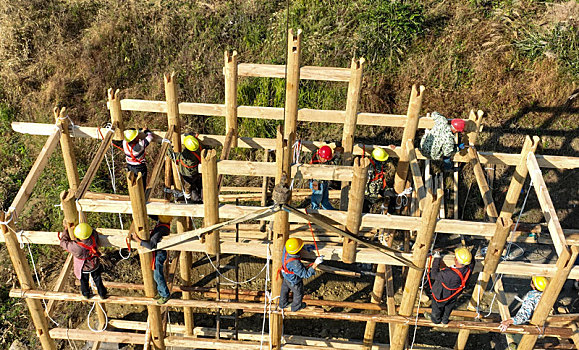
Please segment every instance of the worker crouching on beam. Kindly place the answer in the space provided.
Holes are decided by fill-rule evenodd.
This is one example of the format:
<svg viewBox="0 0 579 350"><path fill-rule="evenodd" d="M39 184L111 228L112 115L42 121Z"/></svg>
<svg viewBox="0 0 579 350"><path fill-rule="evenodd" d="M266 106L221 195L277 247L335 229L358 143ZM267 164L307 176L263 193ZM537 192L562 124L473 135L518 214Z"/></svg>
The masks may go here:
<svg viewBox="0 0 579 350"><path fill-rule="evenodd" d="M106 299L108 295L107 290L103 284L101 276L103 269L100 259L101 254L98 250L98 232L86 223L81 223L76 226L73 231L74 236L80 241L71 240L69 232L67 220L63 221L64 230L59 233L60 246L73 255L73 266L75 275L80 281L80 287L82 295L87 299L92 298L92 292L88 282L91 276L101 299Z"/></svg>
<svg viewBox="0 0 579 350"><path fill-rule="evenodd" d="M331 204L329 200L329 195L330 181L313 179L309 181L309 186L312 191L311 200L311 208L314 210L322 209L327 210L336 210ZM336 146L335 154L330 147L326 145L324 145L317 150L312 156L310 164L337 165L340 161L339 158L343 150L342 146Z"/></svg>
<svg viewBox="0 0 579 350"><path fill-rule="evenodd" d="M454 134L463 132L465 127L465 122L461 119L452 119L450 125L445 117L437 112L433 112L431 116L434 121L434 127L426 131L420 142L420 151L426 158L434 160L443 160L443 170L446 171L459 170L453 168L453 164L451 158L456 151L465 147L463 143L456 145Z"/></svg>
<svg viewBox="0 0 579 350"><path fill-rule="evenodd" d="M520 308L515 317L509 319L501 322L499 329L503 332L507 330L510 325L520 325L528 322L531 318L533 313L539 302L544 291L549 283L546 277L540 276L532 276L531 283L532 290L527 293L524 297Z"/></svg>
<svg viewBox="0 0 579 350"><path fill-rule="evenodd" d="M174 158L177 165L179 173L184 182L184 195L187 200L191 200L192 203L202 203L202 176L199 170L199 165L201 162L201 156L202 146L199 140L191 133L185 134L183 143L184 147L182 152L173 152L172 148L168 148L168 153Z"/></svg>
<svg viewBox="0 0 579 350"><path fill-rule="evenodd" d="M396 207L396 200L391 200L398 197L396 193L387 183L386 176L389 156L385 148L377 147L372 150L370 159L371 165L368 169L368 180L366 185L365 192L363 211L369 213L374 205L388 199L386 205L388 209L388 213L393 214ZM393 150L397 147L394 145L390 145L389 148Z"/></svg>
<svg viewBox="0 0 579 350"><path fill-rule="evenodd" d="M283 279L280 295L279 306L282 310L289 305L289 295L290 289L293 293L293 299L291 305L291 311L298 311L306 307L306 303L302 302L304 291L303 279L311 277L315 274L315 268L323 262L323 256L319 256L311 266L305 267L301 262L300 252L304 246L303 240L298 238L289 238L286 242L283 251L282 265L278 273L278 278L280 271Z"/></svg>
<svg viewBox="0 0 579 350"><path fill-rule="evenodd" d="M113 140L113 144L117 147L122 149L125 155L125 159L127 164L127 170L134 173L137 176L139 172L142 174L143 184L146 184L147 178L147 169L145 155L145 149L153 140L154 134L146 128L142 129L144 136L142 139L140 131L133 128L124 130L124 141L119 141Z"/></svg>
<svg viewBox="0 0 579 350"><path fill-rule="evenodd" d="M470 251L466 248L455 248L454 266L440 268L442 258L439 250L435 250L431 257L432 261L431 269L427 274L429 285L431 289L432 305L432 316L425 313L425 317L430 317L431 321L436 324L448 324L450 314L455 307L458 298L466 286L474 268L475 262Z"/></svg>

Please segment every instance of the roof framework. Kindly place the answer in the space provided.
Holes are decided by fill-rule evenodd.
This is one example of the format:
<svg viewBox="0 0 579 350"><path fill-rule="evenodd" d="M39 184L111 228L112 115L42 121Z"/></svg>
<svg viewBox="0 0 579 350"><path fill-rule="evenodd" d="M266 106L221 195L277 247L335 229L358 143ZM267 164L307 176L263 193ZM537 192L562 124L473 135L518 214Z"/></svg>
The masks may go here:
<svg viewBox="0 0 579 350"><path fill-rule="evenodd" d="M270 311L270 332L265 344L272 348L318 348L325 346L340 348L404 349L409 326L440 327L422 318L415 320L418 285L434 233L473 235L489 240L489 248L483 264L478 264L479 278L469 307L474 307L490 279L497 273L522 276L545 275L552 277L529 326L509 327L508 333L524 334L520 349L533 349L539 336L578 340L574 330L579 317L571 315L562 321L548 315L566 279L579 277L579 269L572 266L579 252L578 230L562 230L540 168L573 169L579 168L579 157L535 155L539 137L527 137L519 155L476 150L476 140L482 124L483 113L471 111L466 123L466 140L472 147L455 155L453 161L472 163L489 222L459 221L456 203L454 218L445 218L440 209L442 197L441 185L422 171L419 162L425 158L413 146L417 129L432 127L432 119L418 116L426 88L412 86L407 115L357 112L364 60L353 58L350 68L300 66L301 32L288 32L288 64L284 65L237 63L237 52L224 52L225 104L190 103L177 101L178 88L173 74L164 76L166 101L121 99L118 91L109 90L108 99L112 128L102 129L69 124L64 109L54 111L56 124L12 123L14 131L49 137L0 225L21 289L13 289L10 296L25 298L43 349L56 349L54 339L70 337L69 330L49 327L46 315L53 311L55 301L84 301L81 295L63 292L73 259L68 257L53 291L38 291L20 243L59 244L54 232L22 231L17 236L15 224L51 155L59 143L63 152L70 189L61 195L65 218L72 227L88 212L132 214L134 222L129 231L101 227L101 246L125 247L128 234L133 231L145 240L148 236L146 214L163 214L178 217L177 235L166 240L174 243L166 249L178 251L183 284L172 288L181 288L183 299L169 301L168 306L184 308L185 325L179 331L183 336L169 334L162 309L153 300L155 289L149 266L152 252L140 251L145 297L114 295L99 303L129 303L147 306L150 326L114 320L110 323L134 333L105 331L105 338L160 349L170 345L213 349L261 348L260 339L250 334L235 340L220 339L221 330L203 330L193 325L193 308L232 309L263 313L262 299L249 299L256 302L219 302L221 292L217 289L217 301L193 300L191 294L191 252L206 252L217 257L221 254L244 254L265 258L271 256L273 275L281 263L281 248L287 237L305 235L307 219L299 213L280 210L268 212L262 200L262 207L222 204L232 198L219 192L237 189L221 187L222 175L272 177L278 185L286 185L297 172L304 179L337 180L350 187L349 195L341 199L347 211L315 211L316 234L320 240L320 252L325 259L378 264L371 304L358 303L360 308L373 313L327 312L317 306L295 313ZM155 131L161 150L147 183L139 176L128 176L129 196L89 192L90 185L113 139L122 139L123 113L137 111L168 114L168 131ZM416 189L411 206L414 216L363 214L361 210L367 162L353 161L353 155L362 155L380 145L363 145L354 143L356 125L373 125L405 128L403 138L396 150L386 149L389 155L399 159L394 186L400 193L411 182ZM222 149L220 158L213 152L203 153L201 168L204 186L204 204L179 204L150 197L165 167L165 186L183 188L175 166L165 159L166 148L181 151L181 115L226 117L226 135L199 135L204 145ZM532 180L547 224L541 243L554 244L558 258L556 264L535 264L501 261L501 255L513 226L512 217L524 182L528 174ZM344 163L338 166L316 165L292 165L291 147L296 139L297 121L343 124ZM334 341L281 335L283 316L294 318L323 318L367 323L363 343ZM236 101L238 76L286 78L286 108L238 106ZM300 79L348 82L346 111L300 109L297 102ZM497 318L509 318L501 283L495 283L500 300L500 315L493 315L483 322L453 321L446 327L460 330L456 348L465 349L470 331L497 332ZM481 164L499 164L516 167L505 202L499 212ZM284 120L284 128L279 130L277 139L238 137L238 118ZM369 240L374 230L401 230L415 233L417 243L412 250L386 254L389 248ZM79 179L72 145L77 137L103 139L84 177ZM410 266L401 304L397 308L392 298L382 298L384 288L392 289L392 265ZM276 162L252 162L227 159L232 147L275 150ZM389 323L391 345L373 344L375 323ZM273 222L273 231L266 236L253 224L239 223L249 218ZM74 339L99 341L103 339L90 332L74 329ZM230 233L235 224L243 229L244 242L237 242ZM206 230L192 230L191 219L203 217ZM271 285L272 297L279 295L280 282L273 276ZM322 142L302 141L304 151L312 151ZM256 189L238 188L246 194L266 191L265 187ZM533 241L516 231L513 238L529 243ZM200 337L207 332L219 335L215 340ZM458 311L454 314L472 318L471 311ZM340 302L324 301L326 306L345 306ZM42 308L41 299L50 300L46 310ZM459 180L455 174L455 197ZM104 308L98 319L104 323ZM294 197L300 195L300 190L293 190ZM146 334L133 332L147 329Z"/></svg>

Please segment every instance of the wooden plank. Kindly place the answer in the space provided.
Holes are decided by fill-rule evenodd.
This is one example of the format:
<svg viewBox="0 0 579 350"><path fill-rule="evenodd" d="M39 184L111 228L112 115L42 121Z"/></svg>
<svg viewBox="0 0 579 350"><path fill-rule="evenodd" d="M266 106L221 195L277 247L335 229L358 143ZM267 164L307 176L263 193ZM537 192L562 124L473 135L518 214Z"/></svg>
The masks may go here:
<svg viewBox="0 0 579 350"><path fill-rule="evenodd" d="M7 217L16 216L17 218L23 209L25 204L30 197L35 186L51 155L54 151L59 143L61 131L53 125L51 127L51 135L47 140L28 174L11 204L8 212Z"/></svg>
<svg viewBox="0 0 579 350"><path fill-rule="evenodd" d="M574 169L579 168L579 157L544 155L535 155L540 168ZM478 154L481 163L514 166L518 164L520 155L495 152L489 152L479 151ZM50 135L54 129L54 125L50 124L19 122L12 122L12 127L14 131L26 134L37 135ZM267 149L275 149L275 139L256 138L248 137L240 137L238 146L244 148ZM96 127L84 127L74 126L72 137L97 138L98 132ZM206 135L202 134L198 136L203 143L213 147L223 146L225 135ZM304 140L302 150L306 152L316 149L320 146L326 144L323 142ZM362 155L364 151L371 152L375 146L371 145L355 144L354 149L354 155ZM457 153L453 158L453 162L460 162L465 163L470 161L467 155L463 156ZM394 150L386 149L390 157L398 158L402 148L398 147ZM156 141L159 142L166 133L162 131L155 131L157 136ZM416 149L417 158L421 160L427 159ZM358 120L358 125L366 125L362 121L359 115ZM384 145L375 145L377 146L384 147ZM180 114L185 114L181 110ZM333 143L329 145L333 148ZM283 109L281 111L283 115Z"/></svg>
<svg viewBox="0 0 579 350"><path fill-rule="evenodd" d="M304 66L299 69L300 79L309 80L317 80L343 82L348 82L350 78L350 69L346 68L332 67ZM241 63L238 66L238 72L239 76L278 78L285 78L286 65L261 64Z"/></svg>
<svg viewBox="0 0 579 350"><path fill-rule="evenodd" d="M98 169L111 143L111 141L114 135L113 131L110 129L105 129L105 136L92 160L90 165L83 178L76 192L75 193L75 197L77 200L83 197L84 193L88 190L92 181L96 175Z"/></svg>
<svg viewBox="0 0 579 350"><path fill-rule="evenodd" d="M538 165L534 154L530 153L527 158L527 165L529 172L529 174L533 182L533 186L537 195L544 216L548 226L551 237L557 253L560 257L562 251L568 249L564 233L563 232L555 209L548 190L543 178L542 173Z"/></svg>

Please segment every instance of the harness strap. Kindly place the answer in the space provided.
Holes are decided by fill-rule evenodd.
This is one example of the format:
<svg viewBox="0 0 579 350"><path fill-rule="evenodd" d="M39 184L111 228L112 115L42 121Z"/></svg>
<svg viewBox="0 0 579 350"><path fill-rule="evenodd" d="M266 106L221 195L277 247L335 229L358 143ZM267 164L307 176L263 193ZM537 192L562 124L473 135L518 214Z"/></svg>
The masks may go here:
<svg viewBox="0 0 579 350"><path fill-rule="evenodd" d="M287 251L286 251L282 260L282 265L278 270L276 278L276 280L278 279L280 274L282 271L287 274L294 274L294 272L288 270L287 267L287 263L291 262L292 261L301 261L301 258L291 258L287 260L286 259L288 254Z"/></svg>
<svg viewBox="0 0 579 350"><path fill-rule="evenodd" d="M448 287L441 281L441 285L446 289L450 291L455 291L448 297L440 300L432 293L433 299L438 302L444 302L449 300L460 293L466 286L466 282L467 282L471 272L471 268L466 268L468 269L467 274L463 276L461 272L457 269L453 267L450 267L459 277L461 281L461 285L454 289ZM432 255L429 259L428 266L427 277L429 285L432 291L432 284L430 276L430 264L432 260Z"/></svg>
<svg viewBox="0 0 579 350"><path fill-rule="evenodd" d="M86 258L78 258L81 260L87 260L91 259L95 257L99 257L101 255L99 251L97 249L96 240L94 236L95 235L91 235L92 240L92 244L89 246L79 241L75 241L76 244L86 249L90 252L90 256Z"/></svg>

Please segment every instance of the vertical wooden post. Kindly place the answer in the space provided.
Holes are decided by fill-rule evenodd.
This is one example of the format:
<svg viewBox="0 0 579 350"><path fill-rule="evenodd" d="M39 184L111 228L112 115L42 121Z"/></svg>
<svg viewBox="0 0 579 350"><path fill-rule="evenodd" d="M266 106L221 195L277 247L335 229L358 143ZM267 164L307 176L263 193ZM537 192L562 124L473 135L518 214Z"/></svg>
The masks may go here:
<svg viewBox="0 0 579 350"><path fill-rule="evenodd" d="M120 100L120 89L113 92L113 88L108 88L108 100L112 126L114 129L114 133L113 140L122 141L124 138L123 131L124 133L124 124L122 118L122 114Z"/></svg>
<svg viewBox="0 0 579 350"><path fill-rule="evenodd" d="M164 81L165 91L167 106L167 115L169 128L172 126L174 126L171 142L173 146L174 151L179 152L181 151L181 123L179 115L178 93L178 89L175 80L176 73L172 72L171 74L164 74Z"/></svg>
<svg viewBox="0 0 579 350"><path fill-rule="evenodd" d="M13 223L10 222L6 225L1 223L0 229L4 237L7 249L22 289L36 289L36 288L27 259L20 247L18 239L15 234ZM41 301L37 299L25 298L25 301L31 314L33 323L41 343L42 349L47 350L55 350L56 346L54 340L50 337L49 330L48 321L43 309ZM3 211L0 211L0 221L5 221L6 217Z"/></svg>
<svg viewBox="0 0 579 350"><path fill-rule="evenodd" d="M411 316L413 312L418 290L423 278L423 272L432 242L437 220L438 213L443 195L443 191L439 188L435 197L430 190L427 195L426 205L422 215L422 222L416 238L416 242L413 247L412 262L421 270L413 269L409 269L406 281L399 311L399 315L404 316ZM391 346L391 350L403 350L408 333L409 325L402 324L396 326Z"/></svg>
<svg viewBox="0 0 579 350"><path fill-rule="evenodd" d="M202 172L203 190L204 212L204 225L207 227L215 224L219 222L219 205L217 183L217 171L216 150L203 150L202 155ZM220 248L219 231L215 230L206 234L205 238L206 250L208 254L215 255L220 254Z"/></svg>
<svg viewBox="0 0 579 350"><path fill-rule="evenodd" d="M295 134L297 126L298 102L300 75L301 36L302 31L298 28L297 34L293 35L293 30L289 28L288 35L287 69L286 86L285 113L284 120L284 139L288 140L288 145L291 149L295 141L296 136ZM288 172L288 178L290 175Z"/></svg>
<svg viewBox="0 0 579 350"><path fill-rule="evenodd" d="M481 130L482 119L484 115L484 111L478 110L475 116L474 110L470 110L469 118L466 136L465 144L476 145L477 140L479 134Z"/></svg>
<svg viewBox="0 0 579 350"><path fill-rule="evenodd" d="M579 253L579 247L573 246L570 253L566 246L562 251L557 261L557 272L554 277L552 277L547 287L543 293L539 302L533 313L530 324L541 328L544 324L566 281L577 257ZM517 349L522 350L529 350L533 349L539 335L534 335L524 334Z"/></svg>
<svg viewBox="0 0 579 350"><path fill-rule="evenodd" d="M342 140L342 145L344 149L343 160L343 165L351 165L353 161L353 153L354 137L357 121L358 109L362 80L363 66L365 62L365 58L361 58L358 60L352 58L351 62L350 75L346 105L345 117Z"/></svg>
<svg viewBox="0 0 579 350"><path fill-rule="evenodd" d="M360 226L364 199L364 195L368 172L367 169L370 163L369 158L358 158L354 161L353 170L353 176L349 193L348 212L345 230L357 236ZM342 261L346 263L354 263L356 260L356 254L357 242L344 237L342 256Z"/></svg>
<svg viewBox="0 0 579 350"><path fill-rule="evenodd" d="M493 200L492 193L489 186L486 178L485 173L481 165L476 148L473 146L468 147L468 154L470 159L470 163L473 165L473 169L486 210L486 212L491 222L496 222L498 214L495 204Z"/></svg>
<svg viewBox="0 0 579 350"><path fill-rule="evenodd" d="M261 201L260 203L263 208L267 204L268 182L268 178L267 176L263 176L262 180L262 184ZM264 162L269 162L269 151L268 149L264 149L263 163ZM260 224L260 231L265 232L266 230L266 221L261 219Z"/></svg>
<svg viewBox="0 0 579 350"><path fill-rule="evenodd" d="M136 176L130 171L126 175L133 216L135 231L141 240L149 240L150 235L146 207L146 203L142 176L141 172ZM147 307L152 339L152 344L155 349L165 349L164 340L164 331L162 327L161 310L159 306L151 305ZM153 255L153 252L139 252L139 255L146 297L153 298L157 291L151 267Z"/></svg>
<svg viewBox="0 0 579 350"><path fill-rule="evenodd" d="M237 147L238 130L237 109L237 90L238 74L237 55L237 51L230 52L226 50L224 54L224 66L225 88L225 98L226 134L233 130L233 139L230 147Z"/></svg>
<svg viewBox="0 0 579 350"><path fill-rule="evenodd" d="M281 289L282 279L277 277L277 272L282 264L282 256L284 244L289 237L289 213L283 210L274 214L273 242L272 255L272 270L271 280L272 298L279 297ZM276 154L276 164L277 168L276 175L276 185L281 184L289 187L290 167L290 150L287 140L284 139L279 126L277 131ZM281 349L281 339L283 323L283 317L279 314L271 314L270 319L271 348L277 350ZM282 183L285 177L286 182Z"/></svg>
<svg viewBox="0 0 579 350"><path fill-rule="evenodd" d="M60 128L62 130L60 139L60 143L69 186L75 192L80 182L77 165L72 142L70 135L70 123L68 118L66 115L66 109L63 107L60 111L55 106L54 113L56 123Z"/></svg>
<svg viewBox="0 0 579 350"><path fill-rule="evenodd" d="M395 193L401 193L404 191L408 172L409 163L407 149L407 141L410 140L414 141L415 136L419 120L419 114L421 107L423 95L425 88L421 85L418 90L415 84L412 88L407 114L407 118L401 143L401 150L395 175L394 187Z"/></svg>
<svg viewBox="0 0 579 350"><path fill-rule="evenodd" d="M528 173L528 170L526 161L529 153L534 153L539 143L539 138L535 135L532 140L527 135L521 152L521 156L511 180L505 200L499 217L496 221L496 228L492 238L489 242L486 255L483 264L483 269L479 274L478 280L471 297L468 307L470 309L475 309L486 288L491 276L495 273L500 260L513 222L511 218L519 198L524 183ZM470 331L468 330L460 330L455 348L460 350L465 348ZM501 310L507 316L508 310Z"/></svg>

